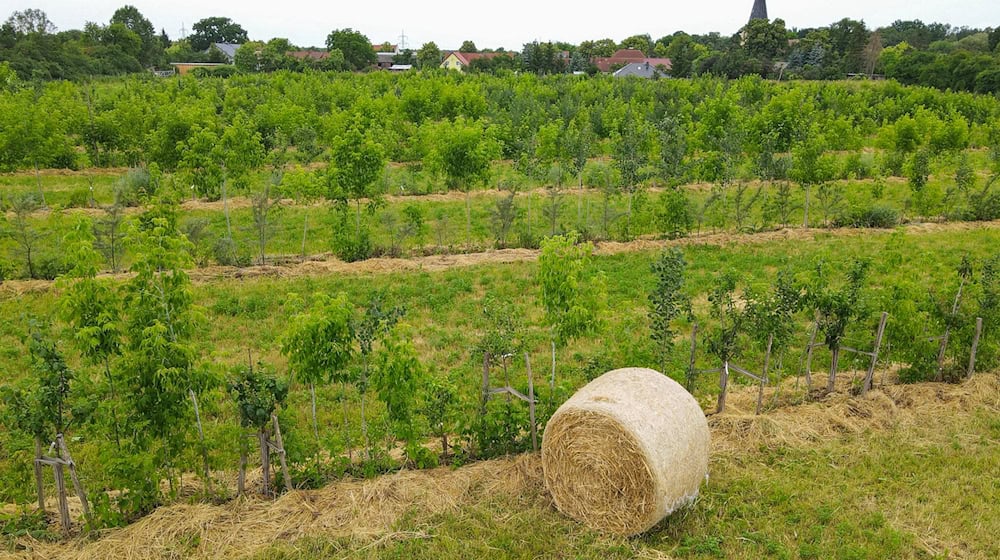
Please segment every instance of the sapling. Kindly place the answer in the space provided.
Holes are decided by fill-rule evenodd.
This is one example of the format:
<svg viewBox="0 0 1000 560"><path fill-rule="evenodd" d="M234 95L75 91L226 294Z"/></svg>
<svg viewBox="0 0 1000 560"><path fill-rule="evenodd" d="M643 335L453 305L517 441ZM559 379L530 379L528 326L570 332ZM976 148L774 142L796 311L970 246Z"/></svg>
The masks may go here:
<svg viewBox="0 0 1000 560"><path fill-rule="evenodd" d="M577 244L578 237L575 232L564 236L554 236L543 241L539 258L538 280L541 290L541 298L545 313L545 321L550 329L552 352L552 370L550 386L555 387L556 346L582 335L596 332L603 323L602 317L607 305L607 295L603 273L589 271L590 259L593 247L590 243Z"/></svg>
<svg viewBox="0 0 1000 560"><path fill-rule="evenodd" d="M314 436L318 446L320 442L316 413L316 384L333 381L346 385L350 379L345 369L353 355L353 344L355 336L354 309L346 294L341 293L332 298L324 294L319 294L310 308L293 317L282 339L282 353L288 356L290 368L301 382L308 384L311 396L311 414ZM351 447L345 399L344 404L344 439L350 457Z"/></svg>
<svg viewBox="0 0 1000 560"><path fill-rule="evenodd" d="M817 313L818 319L817 324L832 355L827 389L829 393L834 391L841 344L848 325L854 320L860 317L864 310L862 300L864 283L871 263L866 260L855 260L846 274L846 281L842 286L831 287L824 262L818 263L812 283L806 288L805 301Z"/></svg>
<svg viewBox="0 0 1000 560"><path fill-rule="evenodd" d="M651 337L656 344L661 363L661 371L666 373L668 360L674 348L674 338L677 334L672 323L684 312L691 313L691 303L689 297L683 293L685 268L686 264L681 249L673 248L662 252L657 260L651 266L655 283L649 294L650 305L648 314L651 325Z"/></svg>
<svg viewBox="0 0 1000 560"><path fill-rule="evenodd" d="M370 370L370 363L375 344L394 327L405 312L403 307L387 305L385 295L381 293L376 293L371 298L360 319L356 320L353 328L359 344L362 363L361 375L357 384L361 399L361 421L363 441L366 459L370 459L371 454L366 413L366 397L369 384Z"/></svg>

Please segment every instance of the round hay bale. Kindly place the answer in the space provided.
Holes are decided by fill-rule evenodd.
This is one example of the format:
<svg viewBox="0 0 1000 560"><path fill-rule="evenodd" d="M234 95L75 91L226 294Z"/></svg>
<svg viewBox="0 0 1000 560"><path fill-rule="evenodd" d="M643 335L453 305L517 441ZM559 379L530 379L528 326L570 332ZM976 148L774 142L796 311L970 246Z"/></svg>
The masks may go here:
<svg viewBox="0 0 1000 560"><path fill-rule="evenodd" d="M696 498L701 483L707 478L710 434L705 415L696 401L682 386L659 372L644 368L624 368L607 372L581 389L557 410L545 428L542 444L542 461L545 483L560 511L592 528L628 537L646 531L679 507Z"/></svg>

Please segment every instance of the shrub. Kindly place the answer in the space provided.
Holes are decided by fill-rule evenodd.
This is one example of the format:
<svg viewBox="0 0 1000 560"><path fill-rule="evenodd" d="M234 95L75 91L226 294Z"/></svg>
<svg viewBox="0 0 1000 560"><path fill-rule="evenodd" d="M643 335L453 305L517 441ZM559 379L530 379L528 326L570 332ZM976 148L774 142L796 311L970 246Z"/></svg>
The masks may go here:
<svg viewBox="0 0 1000 560"><path fill-rule="evenodd" d="M147 201L152 192L151 186L150 175L145 169L139 168L131 168L114 183L113 188L115 203L120 206L133 207L138 206Z"/></svg>
<svg viewBox="0 0 1000 560"><path fill-rule="evenodd" d="M91 207L91 197L89 189L78 189L70 192L69 199L67 205L69 207L80 208Z"/></svg>
<svg viewBox="0 0 1000 560"><path fill-rule="evenodd" d="M656 220L659 231L671 239L675 239L686 236L690 231L694 223L693 212L690 203L681 189L672 189L661 194L659 207L656 213Z"/></svg>
<svg viewBox="0 0 1000 560"><path fill-rule="evenodd" d="M892 228L896 226L900 223L900 217L899 213L896 209L886 206L871 206L856 210L849 215L838 217L835 221L835 226L840 227L875 228Z"/></svg>

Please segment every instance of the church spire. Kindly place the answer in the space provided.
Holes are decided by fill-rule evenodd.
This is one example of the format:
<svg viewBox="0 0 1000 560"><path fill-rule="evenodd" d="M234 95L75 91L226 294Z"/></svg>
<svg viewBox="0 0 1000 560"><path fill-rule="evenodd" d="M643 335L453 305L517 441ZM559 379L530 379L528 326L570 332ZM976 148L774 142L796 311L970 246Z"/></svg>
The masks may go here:
<svg viewBox="0 0 1000 560"><path fill-rule="evenodd" d="M751 13L750 18L751 21L755 19L762 19L767 20L768 18L766 4L766 0L755 0Z"/></svg>

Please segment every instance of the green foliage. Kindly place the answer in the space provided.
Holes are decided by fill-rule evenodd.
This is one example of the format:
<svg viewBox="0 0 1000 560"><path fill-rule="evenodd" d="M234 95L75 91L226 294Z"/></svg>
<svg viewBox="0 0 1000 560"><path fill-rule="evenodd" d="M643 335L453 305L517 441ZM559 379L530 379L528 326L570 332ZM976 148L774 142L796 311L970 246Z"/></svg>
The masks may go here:
<svg viewBox="0 0 1000 560"><path fill-rule="evenodd" d="M394 334L383 341L383 348L378 354L372 378L372 384L381 401L385 404L388 418L396 437L406 442L406 453L412 461L425 460L418 450L420 446L420 435L416 425L416 416L418 408L418 396L427 376L427 372L406 332L409 328L400 326Z"/></svg>
<svg viewBox="0 0 1000 560"><path fill-rule="evenodd" d="M486 324L477 349L481 353L488 353L493 361L500 362L504 356L509 356L519 357L526 347L526 332L523 317L523 311L512 301L500 298L493 295L487 295L482 304L482 311Z"/></svg>
<svg viewBox="0 0 1000 560"><path fill-rule="evenodd" d="M290 368L300 382L310 384L348 381L346 367L351 360L355 335L353 318L354 310L346 294L341 293L334 297L323 294L317 295L309 310L298 314L291 321L282 339L282 353L288 357Z"/></svg>
<svg viewBox="0 0 1000 560"><path fill-rule="evenodd" d="M256 370L251 366L241 366L236 369L236 376L229 384L229 391L232 395L237 405L239 416L240 425L245 428L253 428L257 430L263 430L271 421L271 417L287 398L289 386L286 381L279 379L262 364L258 364Z"/></svg>
<svg viewBox="0 0 1000 560"><path fill-rule="evenodd" d="M708 335L708 351L722 362L730 362L739 352L738 340L745 327L747 316L746 310L738 305L736 294L737 277L734 271L727 271L717 275L713 286L708 297L711 307L711 314L715 323Z"/></svg>
<svg viewBox="0 0 1000 560"><path fill-rule="evenodd" d="M327 49L331 51L337 50L341 52L348 68L355 71L364 70L377 62L377 56L367 36L350 28L332 30L327 37L326 42Z"/></svg>
<svg viewBox="0 0 1000 560"><path fill-rule="evenodd" d="M655 284L649 295L650 306L648 312L651 331L651 337L656 344L661 359L662 369L666 371L666 363L674 349L674 339L676 335L672 322L684 312L690 316L692 312L690 299L684 292L684 276L686 264L681 250L677 248L663 251L657 260L653 262L651 267L655 280Z"/></svg>
<svg viewBox="0 0 1000 560"><path fill-rule="evenodd" d="M604 275L590 270L590 258L593 248L590 243L577 244L578 237L574 232L566 236L555 236L543 240L539 259L538 280L541 290L541 299L545 312L545 322L552 330L553 341L561 345L573 338L598 331L603 323L602 318L607 306L607 294Z"/></svg>
<svg viewBox="0 0 1000 560"><path fill-rule="evenodd" d="M248 41L247 32L237 23L226 17L208 17L195 22L191 27L192 34L187 38L195 51L203 51L209 48L212 43L228 43L241 44Z"/></svg>
<svg viewBox="0 0 1000 560"><path fill-rule="evenodd" d="M900 216L899 211L891 207L880 205L874 205L854 210L848 215L838 217L834 224L837 227L876 228L893 228L900 224Z"/></svg>
<svg viewBox="0 0 1000 560"><path fill-rule="evenodd" d="M818 262L811 282L806 288L804 302L818 314L818 326L828 347L832 350L838 349L848 326L854 320L863 316L866 311L863 300L864 283L870 267L870 262L866 260L854 260L847 272L845 281L841 286L831 285L826 262Z"/></svg>
<svg viewBox="0 0 1000 560"><path fill-rule="evenodd" d="M196 369L197 351L193 342L202 324L202 312L194 302L190 278L183 269L190 264L189 244L176 228L175 208L162 203L149 210L129 227L128 240L135 256L131 268L133 276L126 285L124 302L126 339L123 369L125 386L142 436L162 439L166 445L165 453L176 452L182 444L184 432L176 429L189 413L189 392L198 393L211 383L211 377ZM166 461L169 455L163 455L160 459Z"/></svg>

